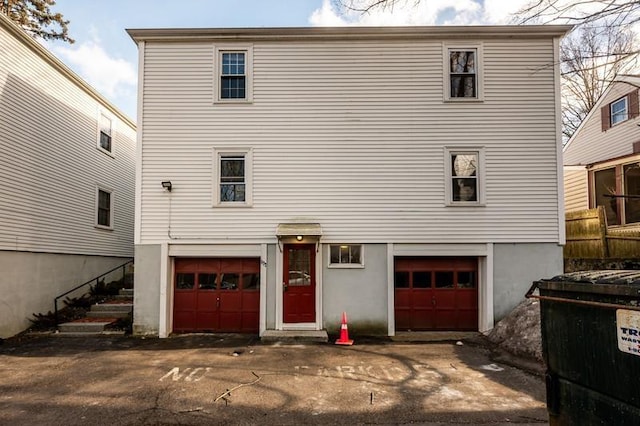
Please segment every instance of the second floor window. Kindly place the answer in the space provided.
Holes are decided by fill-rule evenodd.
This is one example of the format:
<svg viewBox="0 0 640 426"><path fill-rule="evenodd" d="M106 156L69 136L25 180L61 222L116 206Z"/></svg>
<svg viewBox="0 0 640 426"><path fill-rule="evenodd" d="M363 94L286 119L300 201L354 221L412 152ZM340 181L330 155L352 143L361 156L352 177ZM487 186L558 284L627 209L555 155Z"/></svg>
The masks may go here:
<svg viewBox="0 0 640 426"><path fill-rule="evenodd" d="M246 99L246 52L221 52L221 53L220 99Z"/></svg>
<svg viewBox="0 0 640 426"><path fill-rule="evenodd" d="M477 98L477 49L463 49L449 49L449 68L450 98Z"/></svg>
<svg viewBox="0 0 640 426"><path fill-rule="evenodd" d="M612 126L620 122L626 121L628 118L628 114L627 97L624 97L610 104L611 127Z"/></svg>
<svg viewBox="0 0 640 426"><path fill-rule="evenodd" d="M100 115L99 132L99 139L98 143L100 148L110 153L112 152L112 123L111 119L107 117L103 114Z"/></svg>

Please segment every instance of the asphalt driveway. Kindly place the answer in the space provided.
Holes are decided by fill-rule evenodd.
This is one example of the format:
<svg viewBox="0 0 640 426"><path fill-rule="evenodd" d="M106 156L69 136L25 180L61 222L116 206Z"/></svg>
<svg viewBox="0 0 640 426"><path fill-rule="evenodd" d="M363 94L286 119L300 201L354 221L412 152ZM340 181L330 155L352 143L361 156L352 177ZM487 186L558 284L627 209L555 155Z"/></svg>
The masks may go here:
<svg viewBox="0 0 640 426"><path fill-rule="evenodd" d="M543 378L494 361L486 347L475 342L458 345L454 342L413 344L381 341L359 342L349 348L327 344L263 344L251 338L233 335L190 336L167 339L115 338L68 338L38 337L0 345L0 424L23 425L84 425L88 424L135 425L286 424L508 424L547 424Z"/></svg>

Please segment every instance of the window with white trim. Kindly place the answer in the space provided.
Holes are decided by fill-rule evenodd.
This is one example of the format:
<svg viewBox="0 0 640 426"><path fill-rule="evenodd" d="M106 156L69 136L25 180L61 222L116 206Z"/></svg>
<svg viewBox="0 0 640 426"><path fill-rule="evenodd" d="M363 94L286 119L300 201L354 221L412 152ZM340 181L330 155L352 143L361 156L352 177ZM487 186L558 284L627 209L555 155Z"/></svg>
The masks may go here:
<svg viewBox="0 0 640 426"><path fill-rule="evenodd" d="M483 172L484 152L482 148L474 149L467 149L445 148L446 180L446 203L449 205L484 205Z"/></svg>
<svg viewBox="0 0 640 426"><path fill-rule="evenodd" d="M102 188L97 188L96 199L96 227L109 229L113 229L113 195L112 191Z"/></svg>
<svg viewBox="0 0 640 426"><path fill-rule="evenodd" d="M482 50L480 45L469 45L455 46L445 45L444 71L445 79L444 84L445 88L445 92L444 96L445 100L482 100L482 82L480 73L481 69L481 64Z"/></svg>
<svg viewBox="0 0 640 426"><path fill-rule="evenodd" d="M627 98L626 96L610 104L610 108L611 126L624 121L628 120L628 113Z"/></svg>
<svg viewBox="0 0 640 426"><path fill-rule="evenodd" d="M363 246L360 244L329 244L329 267L363 267Z"/></svg>
<svg viewBox="0 0 640 426"><path fill-rule="evenodd" d="M110 154L112 153L112 147L113 125L112 119L107 116L103 113L101 113L99 118L98 141L98 148Z"/></svg>
<svg viewBox="0 0 640 426"><path fill-rule="evenodd" d="M221 149L214 149L214 196L214 206L247 206L251 205L252 199L252 149L236 149L231 150Z"/></svg>
<svg viewBox="0 0 640 426"><path fill-rule="evenodd" d="M252 46L234 46L232 47L217 47L215 50L215 67L216 71L215 98L215 102L250 102L252 99Z"/></svg>

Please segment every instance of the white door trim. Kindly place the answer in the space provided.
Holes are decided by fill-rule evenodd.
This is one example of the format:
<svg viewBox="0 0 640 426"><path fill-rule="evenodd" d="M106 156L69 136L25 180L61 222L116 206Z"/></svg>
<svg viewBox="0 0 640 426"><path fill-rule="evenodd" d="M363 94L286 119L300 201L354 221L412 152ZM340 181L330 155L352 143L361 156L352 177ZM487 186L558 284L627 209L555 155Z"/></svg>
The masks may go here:
<svg viewBox="0 0 640 426"><path fill-rule="evenodd" d="M275 290L276 312L275 311L276 319L275 326L276 330L322 330L322 244L316 244L315 263L316 270L315 273L316 277L315 302L316 319L315 323L284 323L283 318L283 301L284 293L283 289L284 277L284 257L283 252L285 244L295 244L295 239L289 239L283 238L276 248L276 281ZM303 244L309 244L306 240Z"/></svg>

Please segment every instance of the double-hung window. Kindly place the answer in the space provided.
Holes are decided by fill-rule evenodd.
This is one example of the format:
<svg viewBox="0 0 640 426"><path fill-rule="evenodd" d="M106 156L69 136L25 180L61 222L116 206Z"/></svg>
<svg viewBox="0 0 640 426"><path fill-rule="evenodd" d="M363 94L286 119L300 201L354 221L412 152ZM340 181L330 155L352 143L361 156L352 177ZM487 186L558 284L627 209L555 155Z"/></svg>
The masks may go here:
<svg viewBox="0 0 640 426"><path fill-rule="evenodd" d="M98 144L98 148L110 154L112 153L112 142L113 124L111 119L103 113L101 113L99 119Z"/></svg>
<svg viewBox="0 0 640 426"><path fill-rule="evenodd" d="M234 103L251 102L252 98L252 46L230 46L228 47L216 47L215 52L216 85L215 101L223 103L226 102Z"/></svg>
<svg viewBox="0 0 640 426"><path fill-rule="evenodd" d="M252 191L252 180L251 173L252 151L249 149L240 149L226 150L214 149L214 156L213 160L215 165L214 176L214 206L246 206L251 205Z"/></svg>
<svg viewBox="0 0 640 426"><path fill-rule="evenodd" d="M221 99L246 99L246 52L221 52L221 59L222 66L221 77L221 83L220 87L221 93Z"/></svg>
<svg viewBox="0 0 640 426"><path fill-rule="evenodd" d="M445 100L481 100L482 84L480 72L481 50L481 46L451 46L445 45L444 49L445 55L444 67L445 71Z"/></svg>
<svg viewBox="0 0 640 426"><path fill-rule="evenodd" d="M113 196L112 191L102 188L98 188L96 196L96 227L109 229L113 229Z"/></svg>
<svg viewBox="0 0 640 426"><path fill-rule="evenodd" d="M483 170L484 152L482 148L470 149L460 149L451 148L445 149L446 177L446 204L451 205L484 205L483 174Z"/></svg>
<svg viewBox="0 0 640 426"><path fill-rule="evenodd" d="M601 107L601 117L602 131L606 131L612 127L629 120L634 120L640 116L639 95L639 90L635 89L624 96L617 99Z"/></svg>
<svg viewBox="0 0 640 426"><path fill-rule="evenodd" d="M610 108L611 126L624 121L628 120L628 114L627 97L624 97L610 104Z"/></svg>

